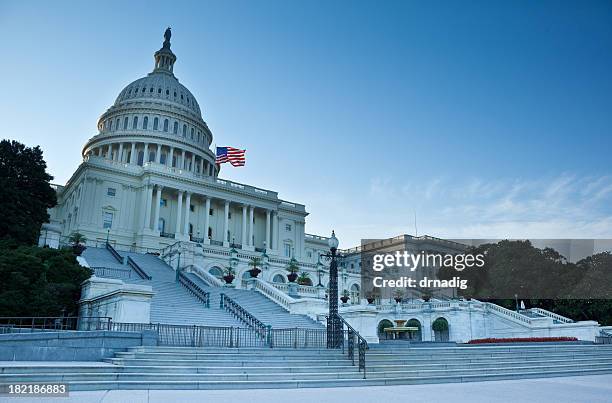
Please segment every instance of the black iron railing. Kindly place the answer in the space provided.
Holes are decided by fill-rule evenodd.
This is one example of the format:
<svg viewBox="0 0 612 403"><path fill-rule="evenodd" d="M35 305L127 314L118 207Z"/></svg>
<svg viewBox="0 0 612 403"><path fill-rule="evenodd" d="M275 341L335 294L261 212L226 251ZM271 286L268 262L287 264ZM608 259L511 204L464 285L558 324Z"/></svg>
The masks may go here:
<svg viewBox="0 0 612 403"><path fill-rule="evenodd" d="M123 259L122 257L109 242L105 242L105 247L118 262L123 263Z"/></svg>
<svg viewBox="0 0 612 403"><path fill-rule="evenodd" d="M175 238L175 234L173 233L160 232L160 236L165 238L169 238L173 239Z"/></svg>
<svg viewBox="0 0 612 403"><path fill-rule="evenodd" d="M595 341L596 344L612 344L612 332L604 330L601 330L599 336L596 336Z"/></svg>
<svg viewBox="0 0 612 403"><path fill-rule="evenodd" d="M143 279L151 280L152 277L145 272L129 255L127 259L127 264Z"/></svg>
<svg viewBox="0 0 612 403"><path fill-rule="evenodd" d="M270 326L266 325L249 312L239 304L222 292L220 295L220 308L228 310L231 313L238 319L254 330L259 337L266 339L269 337Z"/></svg>
<svg viewBox="0 0 612 403"><path fill-rule="evenodd" d="M96 330L111 330L111 317L0 317L0 333L12 333L35 332L54 331L77 330L89 331Z"/></svg>
<svg viewBox="0 0 612 403"><path fill-rule="evenodd" d="M178 277L179 283L183 286L192 294L204 304L206 308L210 308L210 297L209 293L203 290L199 285L194 282L183 273L179 271Z"/></svg>
<svg viewBox="0 0 612 403"><path fill-rule="evenodd" d="M366 352L368 348L368 342L347 322L339 315L336 315L336 319L341 322L343 327L342 347L344 351L344 342L346 342L346 350L348 354L348 358L352 361L352 364L355 365L355 344L357 344L358 356L358 366L360 373L363 369L363 378L366 379ZM328 324L331 318L328 317Z"/></svg>

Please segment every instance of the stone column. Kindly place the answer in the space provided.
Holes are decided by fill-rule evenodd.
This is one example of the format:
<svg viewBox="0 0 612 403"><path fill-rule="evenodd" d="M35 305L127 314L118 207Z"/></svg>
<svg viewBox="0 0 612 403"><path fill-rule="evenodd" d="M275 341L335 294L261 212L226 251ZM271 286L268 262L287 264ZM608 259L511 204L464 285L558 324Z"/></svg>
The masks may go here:
<svg viewBox="0 0 612 403"><path fill-rule="evenodd" d="M155 209L153 228L154 231L158 231L159 221L160 212L161 198L163 187L159 185L157 185Z"/></svg>
<svg viewBox="0 0 612 403"><path fill-rule="evenodd" d="M195 172L196 172L195 160L195 156L192 152L191 157L191 167L190 171Z"/></svg>
<svg viewBox="0 0 612 403"><path fill-rule="evenodd" d="M205 224L204 233L204 243L206 244L210 244L210 241L208 237L208 230L210 223L210 213L209 215L210 209L211 199L208 197L206 197L205 202L205 221L204 226Z"/></svg>
<svg viewBox="0 0 612 403"><path fill-rule="evenodd" d="M144 224L143 227L145 230L150 229L151 211L152 195L153 191L153 187L150 185L146 185L145 189L146 193L145 214Z"/></svg>
<svg viewBox="0 0 612 403"><path fill-rule="evenodd" d="M200 158L200 165L199 172L202 176L204 173L204 159L202 158Z"/></svg>
<svg viewBox="0 0 612 403"><path fill-rule="evenodd" d="M183 196L183 191L179 189L177 199L177 214L176 229L175 231L177 236L180 235L181 225L182 204Z"/></svg>
<svg viewBox="0 0 612 403"><path fill-rule="evenodd" d="M190 210L191 196L191 192L186 192L185 210L184 227L184 232L182 232L186 235L189 235L189 222Z"/></svg>
<svg viewBox="0 0 612 403"><path fill-rule="evenodd" d="M170 147L169 155L167 158L166 164L168 167L172 167L173 165L174 147Z"/></svg>
<svg viewBox="0 0 612 403"><path fill-rule="evenodd" d="M247 235L247 210L248 206L244 204L242 206L242 227L241 242L243 247L248 246Z"/></svg>
<svg viewBox="0 0 612 403"><path fill-rule="evenodd" d="M161 160L161 144L158 144L157 146L156 157L155 162L159 164Z"/></svg>
<svg viewBox="0 0 612 403"><path fill-rule="evenodd" d="M278 211L275 211L273 217L273 230L274 234L273 241L273 250L277 251L278 254L279 246L279 232L278 215Z"/></svg>
<svg viewBox="0 0 612 403"><path fill-rule="evenodd" d="M266 230L265 241L266 243L265 248L267 249L271 249L270 225L271 223L271 212L270 210L266 210Z"/></svg>
<svg viewBox="0 0 612 403"><path fill-rule="evenodd" d="M137 143L133 142L131 144L131 151L129 163L131 164L135 164L136 160L136 144Z"/></svg>
<svg viewBox="0 0 612 403"><path fill-rule="evenodd" d="M120 143L119 146L118 156L118 160L119 162L123 162L123 143Z"/></svg>
<svg viewBox="0 0 612 403"><path fill-rule="evenodd" d="M181 153L181 158L180 169L183 170L185 169L185 152L184 148Z"/></svg>
<svg viewBox="0 0 612 403"><path fill-rule="evenodd" d="M101 157L103 156L103 147L101 146L99 147L98 148L98 156Z"/></svg>
<svg viewBox="0 0 612 403"><path fill-rule="evenodd" d="M249 236L248 238L249 242L249 246L254 246L253 232L254 228L253 227L254 215L254 211L255 207L254 206L250 206L249 217Z"/></svg>
<svg viewBox="0 0 612 403"><path fill-rule="evenodd" d="M107 159L111 159L112 155L112 144L108 144L106 157Z"/></svg>
<svg viewBox="0 0 612 403"><path fill-rule="evenodd" d="M229 241L227 240L227 236L229 229L229 207L230 203L227 199L225 202L224 209L224 228L222 240L223 240L223 245L227 247L229 246Z"/></svg>
<svg viewBox="0 0 612 403"><path fill-rule="evenodd" d="M148 147L149 143L144 143L143 161L143 165L147 162L149 162L148 159L149 158L148 153Z"/></svg>

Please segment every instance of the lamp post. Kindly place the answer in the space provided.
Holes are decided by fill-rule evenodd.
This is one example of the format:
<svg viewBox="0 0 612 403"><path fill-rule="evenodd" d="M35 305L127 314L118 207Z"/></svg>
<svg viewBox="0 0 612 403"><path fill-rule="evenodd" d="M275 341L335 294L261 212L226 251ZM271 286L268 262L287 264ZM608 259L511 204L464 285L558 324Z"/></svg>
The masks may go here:
<svg viewBox="0 0 612 403"><path fill-rule="evenodd" d="M339 243L333 230L332 234L328 241L328 245L331 253L320 255L330 260L329 277L329 299L328 303L329 307L329 311L327 327L327 348L339 348L342 344L343 335L342 334L342 325L338 313L338 281L337 250Z"/></svg>

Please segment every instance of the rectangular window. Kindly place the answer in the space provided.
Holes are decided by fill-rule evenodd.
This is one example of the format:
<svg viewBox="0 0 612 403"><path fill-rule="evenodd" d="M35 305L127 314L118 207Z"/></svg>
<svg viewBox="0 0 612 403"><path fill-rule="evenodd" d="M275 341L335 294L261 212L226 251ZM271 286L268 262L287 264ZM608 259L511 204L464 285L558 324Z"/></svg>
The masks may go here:
<svg viewBox="0 0 612 403"><path fill-rule="evenodd" d="M231 219L232 217L232 213L230 212L228 212L228 219Z"/></svg>
<svg viewBox="0 0 612 403"><path fill-rule="evenodd" d="M113 197L117 196L116 195L116 189L114 188L107 188L107 195Z"/></svg>
<svg viewBox="0 0 612 403"><path fill-rule="evenodd" d="M195 206L192 204L190 204L190 211L193 212L195 211Z"/></svg>
<svg viewBox="0 0 612 403"><path fill-rule="evenodd" d="M113 213L108 212L104 212L103 215L103 227L104 229L108 229L112 228L113 217Z"/></svg>
<svg viewBox="0 0 612 403"><path fill-rule="evenodd" d="M166 207L167 205L167 199L161 199L160 202L160 206L162 207Z"/></svg>
<svg viewBox="0 0 612 403"><path fill-rule="evenodd" d="M285 257L291 257L291 245L289 243L285 243L284 246L284 253Z"/></svg>
<svg viewBox="0 0 612 403"><path fill-rule="evenodd" d="M209 210L209 215L212 216L214 212L212 208L210 209Z"/></svg>
<svg viewBox="0 0 612 403"><path fill-rule="evenodd" d="M286 224L285 227L286 231L291 231L292 229L292 228L291 224Z"/></svg>

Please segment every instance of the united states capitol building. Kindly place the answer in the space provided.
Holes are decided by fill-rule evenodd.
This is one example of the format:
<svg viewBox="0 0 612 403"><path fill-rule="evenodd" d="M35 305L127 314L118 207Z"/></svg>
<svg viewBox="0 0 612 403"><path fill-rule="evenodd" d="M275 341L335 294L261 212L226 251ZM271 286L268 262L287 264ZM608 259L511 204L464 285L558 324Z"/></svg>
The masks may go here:
<svg viewBox="0 0 612 403"><path fill-rule="evenodd" d="M64 186L57 186L58 205L50 211L50 221L41 229L40 244L56 247L66 244L69 236L77 232L85 236L87 248L79 260L96 274L84 283L80 306L82 316L110 317L115 322L233 327L248 329L256 322L274 328L325 328L324 316L328 309L328 263L319 256L328 252L328 237L304 233L308 212L304 204L282 199L277 191L222 179L221 166L215 164L215 155L211 148L213 133L203 118L200 106L192 92L180 83L174 72L177 57L172 51L168 31L162 47L154 54L153 71L123 88L110 108L101 115L97 124L98 133L85 142L82 151L82 162ZM592 341L599 332L599 325L592 321L579 322L539 309L515 312L490 303L452 298L426 301L414 294L401 303L379 298L369 303L361 292L360 247L344 250L339 266L339 291L350 298L340 304L340 314L372 344L386 338L383 323L392 326L399 320L410 321L418 329L407 336L413 341L445 341L466 342L473 339L492 337L569 336ZM407 248L459 252L463 245L435 238L404 235L379 242L381 249L402 242ZM294 263L299 267L300 284L289 281L287 266ZM248 271L253 257L259 258L261 273L254 279ZM230 284L222 279L229 266L235 273L235 278ZM249 321L232 311L237 306L248 315ZM444 322L446 326L431 327L435 321Z"/></svg>

